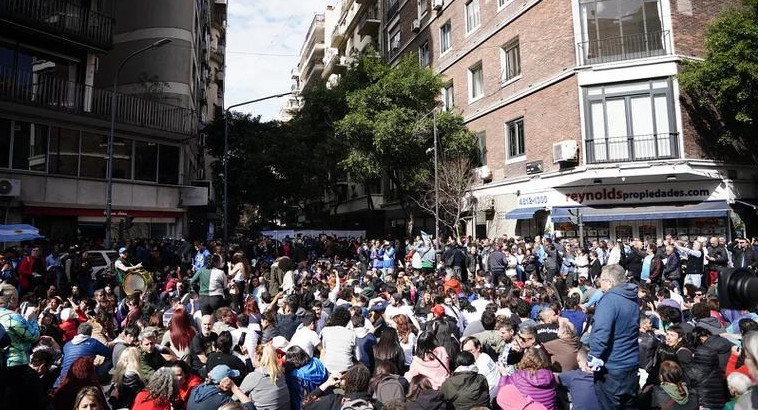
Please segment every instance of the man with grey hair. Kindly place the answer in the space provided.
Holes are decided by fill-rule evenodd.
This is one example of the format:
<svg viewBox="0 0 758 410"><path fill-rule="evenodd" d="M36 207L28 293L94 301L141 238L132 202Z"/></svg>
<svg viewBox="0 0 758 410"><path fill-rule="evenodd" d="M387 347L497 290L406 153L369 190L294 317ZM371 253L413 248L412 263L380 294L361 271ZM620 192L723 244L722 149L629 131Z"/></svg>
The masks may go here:
<svg viewBox="0 0 758 410"><path fill-rule="evenodd" d="M61 372L59 377L56 381L54 387L58 387L60 383L67 373L69 368L78 358L87 357L102 356L108 358L112 356L111 350L99 341L91 337L93 329L92 324L85 322L79 325L77 330L78 334L70 341L63 346L63 360L61 366Z"/></svg>
<svg viewBox="0 0 758 410"><path fill-rule="evenodd" d="M638 328L639 322L638 285L627 282L624 268L618 264L603 266L600 277L601 287L604 294L597 304L592 326L588 359L588 365L595 373L595 387L600 409L636 408L635 400L637 395L639 359Z"/></svg>

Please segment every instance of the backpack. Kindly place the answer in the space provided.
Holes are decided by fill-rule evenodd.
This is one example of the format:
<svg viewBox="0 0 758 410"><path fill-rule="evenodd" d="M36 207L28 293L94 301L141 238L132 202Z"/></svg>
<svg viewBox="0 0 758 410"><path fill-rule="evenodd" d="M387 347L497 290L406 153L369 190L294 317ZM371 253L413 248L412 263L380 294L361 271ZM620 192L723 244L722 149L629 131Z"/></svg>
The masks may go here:
<svg viewBox="0 0 758 410"><path fill-rule="evenodd" d="M344 410L371 410L375 409L373 403L364 399L354 399L350 400L348 399L344 399L341 409Z"/></svg>

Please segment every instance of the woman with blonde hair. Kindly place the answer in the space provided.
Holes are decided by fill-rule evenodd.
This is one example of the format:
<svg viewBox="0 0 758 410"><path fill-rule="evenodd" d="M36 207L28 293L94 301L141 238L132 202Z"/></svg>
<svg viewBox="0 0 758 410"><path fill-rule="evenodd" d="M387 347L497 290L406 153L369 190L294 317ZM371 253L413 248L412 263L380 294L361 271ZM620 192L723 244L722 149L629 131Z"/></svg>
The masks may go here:
<svg viewBox="0 0 758 410"><path fill-rule="evenodd" d="M259 366L245 377L239 388L254 401L256 409L263 410L269 410L286 409L290 408L290 395L288 387L284 377L284 373L278 361L276 350L271 344L257 345L255 353L255 361Z"/></svg>
<svg viewBox="0 0 758 410"><path fill-rule="evenodd" d="M121 354L114 370L113 383L109 396L109 400L113 408L117 409L124 408L131 408L137 395L145 386L145 382L140 372L140 350L136 347L128 347Z"/></svg>

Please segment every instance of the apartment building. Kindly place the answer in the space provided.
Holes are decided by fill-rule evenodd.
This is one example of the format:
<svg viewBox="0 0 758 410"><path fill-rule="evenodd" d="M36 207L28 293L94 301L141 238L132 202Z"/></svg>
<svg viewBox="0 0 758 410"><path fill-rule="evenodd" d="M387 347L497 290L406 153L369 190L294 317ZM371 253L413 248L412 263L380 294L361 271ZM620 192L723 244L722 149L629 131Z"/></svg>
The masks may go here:
<svg viewBox="0 0 758 410"><path fill-rule="evenodd" d="M214 22L225 22L225 2L217 0L179 0L165 3L142 0L119 2L106 0L80 1L9 0L0 5L0 179L0 199L3 203L5 223L22 222L35 224L46 237L71 239L81 236L102 240L105 230L107 146L112 110L114 76L118 73L113 172L113 237L177 236L187 234L189 217L193 211L205 216L209 185L203 183L203 143L200 130L223 104L223 56L215 61L217 73L211 71L212 38L219 54L220 26L215 24L216 36L211 36ZM118 70L129 54L167 37L171 42L133 57Z"/></svg>
<svg viewBox="0 0 758 410"><path fill-rule="evenodd" d="M469 217L468 234L479 236L553 234L575 238L579 232L572 213L579 209L588 239L660 238L666 235L734 235L746 230L756 233L756 172L753 168L714 161L703 147L702 137L682 102L677 77L682 61L703 56L706 24L726 6L721 1L625 0L387 0L382 29L385 56L392 64L405 54L417 54L420 63L442 74L447 82L441 93L441 107L461 113L469 129L477 133L479 148L479 180L472 194L478 199Z"/></svg>

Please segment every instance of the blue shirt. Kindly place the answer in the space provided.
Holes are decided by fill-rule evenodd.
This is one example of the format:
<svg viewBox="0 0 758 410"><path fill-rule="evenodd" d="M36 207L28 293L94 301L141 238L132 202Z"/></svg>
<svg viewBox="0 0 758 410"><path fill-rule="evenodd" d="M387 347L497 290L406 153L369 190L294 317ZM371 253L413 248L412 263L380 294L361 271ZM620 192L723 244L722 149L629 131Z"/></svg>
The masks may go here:
<svg viewBox="0 0 758 410"><path fill-rule="evenodd" d="M650 275L651 262L653 258L654 255L650 254L647 254L643 260L641 274L641 279L644 281L648 280Z"/></svg>
<svg viewBox="0 0 758 410"><path fill-rule="evenodd" d="M593 410L600 409L595 392L594 385L594 377L592 373L587 373L581 370L574 370L557 374L561 384L567 387L571 396L572 402L575 409Z"/></svg>
<svg viewBox="0 0 758 410"><path fill-rule="evenodd" d="M198 251L194 257L193 261L193 265L196 270L203 269L206 267L206 261L210 256L210 252L206 249L201 250L203 251Z"/></svg>
<svg viewBox="0 0 758 410"><path fill-rule="evenodd" d="M78 335L72 340L65 344L63 348L63 361L61 365L60 377L56 381L54 387L57 388L67 373L74 361L82 357L93 356L99 355L108 358L112 356L111 350L103 344L94 338Z"/></svg>

